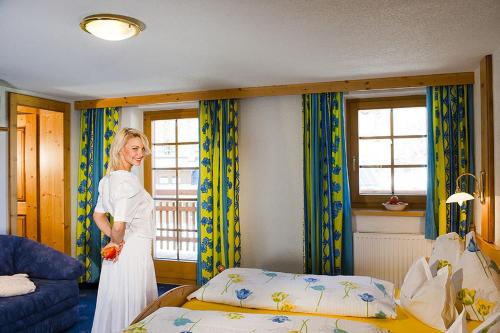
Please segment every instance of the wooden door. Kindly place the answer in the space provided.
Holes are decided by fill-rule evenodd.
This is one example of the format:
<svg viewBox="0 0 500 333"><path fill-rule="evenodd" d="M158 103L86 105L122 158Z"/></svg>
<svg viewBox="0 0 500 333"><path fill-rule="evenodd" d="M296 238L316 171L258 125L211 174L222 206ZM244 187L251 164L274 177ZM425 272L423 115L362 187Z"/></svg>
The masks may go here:
<svg viewBox="0 0 500 333"><path fill-rule="evenodd" d="M38 126L39 158L38 162L39 186L39 203L40 203L38 224L39 228L40 242L58 250L64 252L64 242L67 231L67 224L65 223L64 210L64 144L63 113L40 109L38 113Z"/></svg>
<svg viewBox="0 0 500 333"><path fill-rule="evenodd" d="M9 92L9 166L10 212L9 233L23 236L34 239L66 254L71 254L70 181L70 104L63 102Z"/></svg>
<svg viewBox="0 0 500 333"><path fill-rule="evenodd" d="M29 238L38 241L39 239L38 216L38 179L37 162L38 158L37 131L37 118L36 114L20 114L17 118L17 209L18 213L17 218L17 235Z"/></svg>

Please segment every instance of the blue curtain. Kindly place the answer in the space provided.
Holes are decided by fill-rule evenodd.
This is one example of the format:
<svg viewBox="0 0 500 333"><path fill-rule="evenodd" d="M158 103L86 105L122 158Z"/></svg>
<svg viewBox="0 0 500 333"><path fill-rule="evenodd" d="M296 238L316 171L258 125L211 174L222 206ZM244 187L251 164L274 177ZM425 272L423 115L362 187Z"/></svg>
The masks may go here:
<svg viewBox="0 0 500 333"><path fill-rule="evenodd" d="M445 204L446 199L456 191L456 178L464 173L474 173L473 85L454 85L452 86L427 87L428 131L428 178L425 235L426 239L434 239L438 236L450 232L456 232L463 238L468 231L473 217L472 210L472 201L466 202L460 207L456 204ZM471 193L475 183L468 177L463 177L460 182L461 190Z"/></svg>
<svg viewBox="0 0 500 333"><path fill-rule="evenodd" d="M353 275L353 250L350 196L348 180L347 165L343 94L339 93L303 94L304 148L304 203L305 235L304 239L305 255L305 267L307 273L335 275L340 274Z"/></svg>

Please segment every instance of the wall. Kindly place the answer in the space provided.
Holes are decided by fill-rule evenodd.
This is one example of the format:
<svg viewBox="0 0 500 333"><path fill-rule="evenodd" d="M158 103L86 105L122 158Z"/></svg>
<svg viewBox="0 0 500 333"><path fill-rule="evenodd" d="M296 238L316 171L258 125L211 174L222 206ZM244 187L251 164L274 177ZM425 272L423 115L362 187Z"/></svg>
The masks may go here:
<svg viewBox="0 0 500 333"><path fill-rule="evenodd" d="M143 131L143 112L137 107L124 107L121 109L119 123L120 128L128 127L137 129ZM136 174L140 180L143 185L144 183L144 176L143 163L141 166L132 168L132 172Z"/></svg>
<svg viewBox="0 0 500 333"><path fill-rule="evenodd" d="M240 139L239 143L240 165L240 213L242 241L242 266L262 268L288 272L303 272L303 224L302 123L301 96L284 96L247 99L241 100L240 109Z"/></svg>

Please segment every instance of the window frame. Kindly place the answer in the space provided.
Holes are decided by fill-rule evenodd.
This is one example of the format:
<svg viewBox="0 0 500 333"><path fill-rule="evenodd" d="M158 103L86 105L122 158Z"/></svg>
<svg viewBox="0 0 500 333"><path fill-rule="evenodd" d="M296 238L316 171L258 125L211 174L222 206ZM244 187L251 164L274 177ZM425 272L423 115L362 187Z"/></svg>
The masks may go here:
<svg viewBox="0 0 500 333"><path fill-rule="evenodd" d="M426 95L414 95L412 96L380 97L381 98L366 98L346 99L346 128L348 172L350 185L351 199L351 206L354 208L369 208L382 209L381 204L389 199L390 195L368 195L359 193L359 147L358 124L358 111L366 109L379 109L426 106ZM400 201L408 202L409 208L416 209L425 209L426 201L426 195L397 195ZM394 170L394 156L391 152L391 169ZM392 133L392 116L391 118L391 131ZM393 133L390 138L394 138ZM394 176L392 171L392 178Z"/></svg>
<svg viewBox="0 0 500 333"><path fill-rule="evenodd" d="M190 284L196 284L197 272L197 262L195 261L168 259L163 259L153 258L157 281L163 283ZM152 122L158 120L180 119L193 118L199 118L198 113L198 109L178 109L174 110L145 111L143 114L143 126L144 132L150 142L151 148L153 143L152 136ZM144 157L144 183L145 189L152 194L152 155ZM178 151L178 144L177 140L174 144ZM179 170L176 163L176 170ZM178 199L176 194L176 202ZM180 213L177 210L177 215Z"/></svg>

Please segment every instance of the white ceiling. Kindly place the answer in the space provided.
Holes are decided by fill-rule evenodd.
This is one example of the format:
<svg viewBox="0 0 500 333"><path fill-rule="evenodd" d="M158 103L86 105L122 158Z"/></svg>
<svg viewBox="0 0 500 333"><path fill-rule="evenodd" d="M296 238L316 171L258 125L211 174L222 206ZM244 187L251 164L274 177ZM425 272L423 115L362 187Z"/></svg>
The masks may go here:
<svg viewBox="0 0 500 333"><path fill-rule="evenodd" d="M500 48L500 0L345 0L339 1L257 0L0 0L0 78L14 87L71 99L79 99L241 87L378 77L471 71L477 68L482 57ZM136 38L120 42L109 42L98 39L80 30L79 23L84 16L104 12L132 16L146 23L146 30Z"/></svg>

